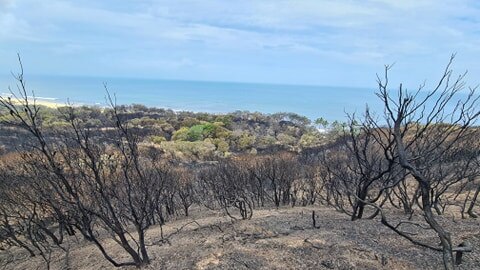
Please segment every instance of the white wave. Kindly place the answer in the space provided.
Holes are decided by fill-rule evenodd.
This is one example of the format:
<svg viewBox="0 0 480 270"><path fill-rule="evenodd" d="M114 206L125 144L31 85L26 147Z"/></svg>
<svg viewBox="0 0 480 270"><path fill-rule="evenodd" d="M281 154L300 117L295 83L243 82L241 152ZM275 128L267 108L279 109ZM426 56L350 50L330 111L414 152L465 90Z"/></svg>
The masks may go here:
<svg viewBox="0 0 480 270"><path fill-rule="evenodd" d="M32 99L34 98L38 100L54 101L59 100L59 98L49 97L45 97L31 96L27 96L27 98ZM12 97L13 99L14 95L11 93L0 93L0 96L3 97ZM17 97L19 97L18 95Z"/></svg>

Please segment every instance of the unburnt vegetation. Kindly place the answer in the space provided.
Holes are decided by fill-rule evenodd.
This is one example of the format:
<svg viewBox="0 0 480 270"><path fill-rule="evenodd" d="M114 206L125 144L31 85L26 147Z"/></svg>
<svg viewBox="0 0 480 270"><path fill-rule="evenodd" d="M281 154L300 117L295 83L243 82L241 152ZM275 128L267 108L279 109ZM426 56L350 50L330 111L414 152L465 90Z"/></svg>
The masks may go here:
<svg viewBox="0 0 480 270"><path fill-rule="evenodd" d="M163 227L193 213L213 211L222 213L235 223L252 221L258 211L264 214L269 209L304 208L311 212L311 234L322 231L320 209L334 209L350 218L352 226L364 220L376 220L387 229L416 246L437 252L445 269L453 269L462 264L462 256L476 248L463 234L461 238L443 222L446 215L457 217L457 224L477 218L480 168L479 98L475 88L466 88L463 74L455 78L450 68L453 56L438 83L430 88L423 85L414 91L407 90L401 85L393 91L388 84L390 66L378 80L378 96L385 110L375 114L367 109L360 117L349 115L349 122L329 124L321 118L312 123L304 117L286 113L269 115L244 112L219 115L169 111L137 105L119 106L107 90L108 108L67 106L52 110L37 105L26 86L22 71L17 75L18 89L13 96L0 98L2 117L1 134L3 147L0 165L0 252L23 252L29 256L42 258L46 268L51 268L52 254L69 253L72 244L91 243L112 266L144 267L152 263L151 247L167 243L176 246L171 237L190 225L201 227L196 221L189 222L171 234L164 234ZM211 224L209 229L224 232L234 227ZM304 243L315 249L322 249L305 237ZM304 224L298 224L294 230L305 230ZM150 231L159 232L153 237L147 236ZM5 268L16 262L4 262ZM424 238L425 233L435 237ZM327 128L321 133L318 128Z"/></svg>

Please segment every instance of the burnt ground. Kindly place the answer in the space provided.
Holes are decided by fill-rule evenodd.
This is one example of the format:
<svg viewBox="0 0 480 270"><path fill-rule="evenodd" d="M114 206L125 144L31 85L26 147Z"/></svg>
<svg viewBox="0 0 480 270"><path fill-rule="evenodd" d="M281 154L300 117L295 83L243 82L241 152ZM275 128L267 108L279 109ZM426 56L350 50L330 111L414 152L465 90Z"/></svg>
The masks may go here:
<svg viewBox="0 0 480 270"><path fill-rule="evenodd" d="M240 220L233 222L228 218L212 211L194 211L192 217L169 222L163 228L164 235L168 240L162 240L159 226L149 229L147 236L151 245L148 250L152 261L145 269L442 269L441 253L415 246L375 220L360 220L352 222L348 217L330 208L322 207L297 207L274 210L256 210L251 220ZM116 269L101 256L95 246L80 240L76 241L70 240L68 255L58 251L52 255L52 269ZM465 255L460 269L480 269L480 221L472 219L460 220L447 215L439 218L441 223L452 232L454 244L458 245L462 241L469 241L475 250ZM45 269L45 264L40 257L30 258L24 253L16 249L0 252L0 260L5 269ZM405 223L404 229L416 234L420 239L435 244L436 238L432 231L426 231ZM105 240L110 249L118 250L115 257L129 259L112 241ZM317 212L318 229L312 228L311 213L312 209Z"/></svg>

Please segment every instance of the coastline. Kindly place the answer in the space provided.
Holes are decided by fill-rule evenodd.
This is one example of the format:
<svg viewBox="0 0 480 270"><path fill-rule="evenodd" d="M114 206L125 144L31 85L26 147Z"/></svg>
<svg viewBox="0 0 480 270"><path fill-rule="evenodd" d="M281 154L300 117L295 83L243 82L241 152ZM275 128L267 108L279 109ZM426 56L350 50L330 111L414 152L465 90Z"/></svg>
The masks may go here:
<svg viewBox="0 0 480 270"><path fill-rule="evenodd" d="M291 112L307 117L312 120L322 117L330 121L345 121L345 110L351 113L364 110L364 104L375 98L373 91L368 88L325 86L314 86L255 83L215 82L150 79L135 79L84 77L40 76L30 76L28 89L34 90L37 97L53 97L62 103L68 100L77 104L106 106L105 97L106 93L102 83L107 80L110 93L115 94L117 105L140 104L149 107L161 108L179 111L202 112L220 114L242 111L258 112L273 114L279 112ZM4 82L7 86L9 82L0 79L0 87Z"/></svg>
<svg viewBox="0 0 480 270"><path fill-rule="evenodd" d="M38 97L32 98L34 97L28 97L31 102L33 99L36 105L54 109L67 106L67 104L61 102L55 98L48 98ZM22 103L19 99L14 97L10 94L1 93L0 97L5 98L11 97L13 103L16 104L22 104ZM75 106L77 105L72 105Z"/></svg>

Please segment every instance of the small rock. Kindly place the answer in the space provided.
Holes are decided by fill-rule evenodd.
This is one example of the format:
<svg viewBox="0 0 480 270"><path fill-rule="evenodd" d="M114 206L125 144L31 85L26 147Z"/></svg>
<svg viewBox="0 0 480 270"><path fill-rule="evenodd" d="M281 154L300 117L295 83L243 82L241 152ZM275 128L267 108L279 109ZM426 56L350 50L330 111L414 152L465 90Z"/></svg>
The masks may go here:
<svg viewBox="0 0 480 270"><path fill-rule="evenodd" d="M381 258L381 262L382 266L386 266L388 263L388 258L386 256L382 255Z"/></svg>
<svg viewBox="0 0 480 270"><path fill-rule="evenodd" d="M321 263L321 265L329 269L333 269L335 268L334 263L330 260L323 260Z"/></svg>

